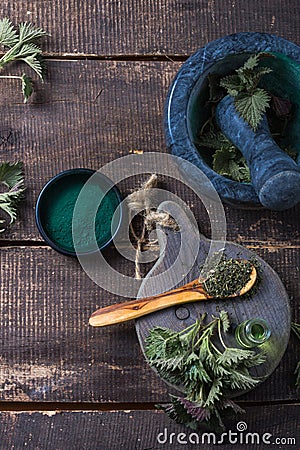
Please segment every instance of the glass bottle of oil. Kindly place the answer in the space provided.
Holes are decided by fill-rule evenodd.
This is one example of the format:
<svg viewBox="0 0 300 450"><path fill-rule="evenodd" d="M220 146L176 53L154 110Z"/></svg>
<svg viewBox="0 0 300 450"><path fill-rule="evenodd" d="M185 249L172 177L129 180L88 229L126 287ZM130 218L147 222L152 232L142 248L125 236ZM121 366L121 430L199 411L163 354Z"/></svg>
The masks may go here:
<svg viewBox="0 0 300 450"><path fill-rule="evenodd" d="M268 324L264 319L258 318L254 318L247 320L238 325L235 332L235 337L237 341L242 347L247 348L252 348L262 344L270 338L271 332L270 328Z"/></svg>

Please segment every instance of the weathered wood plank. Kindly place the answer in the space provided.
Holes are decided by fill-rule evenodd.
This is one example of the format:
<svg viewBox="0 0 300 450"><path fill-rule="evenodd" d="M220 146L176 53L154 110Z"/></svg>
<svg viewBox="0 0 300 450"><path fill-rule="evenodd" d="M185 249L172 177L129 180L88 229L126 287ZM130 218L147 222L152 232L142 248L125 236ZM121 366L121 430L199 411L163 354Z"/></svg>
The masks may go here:
<svg viewBox="0 0 300 450"><path fill-rule="evenodd" d="M41 248L19 248L0 249L1 262L0 309L1 320L0 335L0 399L8 401L55 401L148 402L167 401L169 389L149 368L141 352L134 329L134 324L130 322L112 327L94 329L88 325L88 318L95 309L121 300L114 295L107 293L91 281L83 271L76 260L59 254L47 247ZM298 343L294 335L279 366L268 380L243 399L267 401L272 400L297 399L298 395L294 387L295 378L293 372L296 365ZM296 274L299 269L298 250L286 248L271 253L264 249L259 249L259 254L278 272L290 295L293 318L299 320L300 288ZM109 252L109 260L118 270L133 275L135 269L114 252Z"/></svg>
<svg viewBox="0 0 300 450"><path fill-rule="evenodd" d="M163 125L163 107L168 87L180 64L169 62L48 61L49 79L44 85L37 84L36 93L30 105L24 105L21 94L15 82L3 81L0 103L0 142L1 160L23 160L27 184L26 200L22 207L20 221L6 233L0 236L1 240L40 240L34 218L34 207L39 192L46 181L60 171L75 167L86 167L97 169L116 158L127 155L137 149L144 151L166 152ZM242 210L225 207L228 224L228 238L237 242L258 245L300 244L299 217L300 205L292 209L282 212L255 210ZM209 236L210 225L206 211L194 193L176 180L164 180L162 187L175 193L185 201L194 213L202 232ZM129 179L120 186L125 196L130 190L139 185L139 180Z"/></svg>
<svg viewBox="0 0 300 450"><path fill-rule="evenodd" d="M79 61L56 62L52 61L48 63L49 71L49 81L42 86L38 84L35 99L31 105L24 106L20 92L16 91L15 83L7 83L1 99L1 126L2 146L0 140L1 157L10 160L20 159L24 161L26 181L28 187L22 221L4 238L29 239L36 239L38 235L34 222L33 209L39 192L47 180L60 171L75 167L88 167L97 169L113 159L129 154L135 149L159 151L164 146L162 120L163 101L171 78L174 73L174 65L170 63L165 64L160 62L142 63Z"/></svg>
<svg viewBox="0 0 300 450"><path fill-rule="evenodd" d="M189 54L209 41L227 34L242 31L260 31L276 34L300 43L299 21L300 9L298 0L286 0L283 5L281 0L250 1L246 0L233 1L229 0L179 0L171 1L165 0L145 2L141 0L120 1L88 0L82 3L75 0L68 0L61 2L30 0L19 1L17 9L10 0L3 0L2 5L2 16L10 16L15 22L32 21L47 30L51 35L44 44L45 50L51 53L70 54L124 55L171 54L182 55Z"/></svg>
<svg viewBox="0 0 300 450"><path fill-rule="evenodd" d="M227 432L231 429L232 435L221 438L220 434L205 435L203 431L194 432L169 420L167 416L161 412L153 411L138 411L94 412L90 411L68 412L51 411L45 412L2 412L0 416L0 427L1 445L6 449L18 449L25 448L29 450L38 449L48 450L52 449L61 450L69 449L76 450L139 450L167 448L177 450L183 448L191 449L196 448L217 448L229 450L244 447L250 450L268 448L267 442L283 448L295 448L300 438L298 423L299 405L271 405L246 407L246 414L229 422ZM237 425L241 419L248 428L243 431L237 431Z"/></svg>

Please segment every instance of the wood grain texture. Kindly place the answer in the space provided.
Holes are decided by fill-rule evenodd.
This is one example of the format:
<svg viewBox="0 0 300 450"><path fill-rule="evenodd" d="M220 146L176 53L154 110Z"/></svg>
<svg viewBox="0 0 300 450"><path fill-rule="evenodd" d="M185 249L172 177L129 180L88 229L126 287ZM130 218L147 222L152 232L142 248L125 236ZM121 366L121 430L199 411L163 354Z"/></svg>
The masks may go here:
<svg viewBox="0 0 300 450"><path fill-rule="evenodd" d="M166 415L158 411L70 412L49 411L47 412L4 412L0 414L0 430L1 444L5 449L24 448L31 450L41 449L46 450L64 450L68 449L77 450L157 450L165 448L177 450L184 448L188 449L201 448L233 450L237 448L237 444L230 444L228 437L223 437L223 444L214 445L211 435L209 445L208 436L203 435L203 431L197 431L201 443L197 445L192 431L169 420ZM266 436L270 443L279 448L295 448L300 436L298 425L299 405L271 405L258 407L253 405L245 408L246 414L227 422L228 427L234 434L237 430L237 424L240 419L246 423L247 430L242 433L238 433L238 439L242 435L245 441L247 433L257 433L252 446L250 439L246 445L239 445L250 450L258 450L271 447L262 443L262 437L264 433L268 433L272 436ZM216 435L216 442L220 441L220 435ZM275 439L282 439L282 446ZM237 435L232 435L233 442ZM180 443L186 440L187 444Z"/></svg>
<svg viewBox="0 0 300 450"><path fill-rule="evenodd" d="M286 0L283 5L282 0L265 0L261 2L222 0L218 1L212 0L152 0L145 2L141 0L132 0L124 1L88 0L81 2L74 0L55 2L47 0L21 0L17 8L8 0L3 0L1 10L2 16L9 16L16 22L31 20L51 33L44 45L45 50L51 53L68 54L111 55L162 55L166 54L185 55L191 53L208 42L224 35L242 31L257 31L277 34L299 43L300 37L299 21L300 7L296 0Z"/></svg>
<svg viewBox="0 0 300 450"><path fill-rule="evenodd" d="M101 330L88 327L88 317L96 308L114 303L120 299L96 286L83 272L76 260L59 255L43 244L35 226L34 207L39 191L48 179L60 171L75 167L89 167L96 169L111 160L135 151L166 151L162 121L163 104L169 84L184 60L197 49L213 39L238 31L257 31L273 33L300 44L300 3L295 0L236 1L232 0L128 0L67 0L59 1L21 0L17 2L2 0L1 17L8 16L13 22L30 21L47 30L52 35L41 40L42 49L49 55L47 81L42 85L36 82L35 93L28 106L24 106L19 86L14 82L2 81L0 105L0 160L24 160L27 191L20 218L13 228L0 236L0 315L0 399L4 402L72 402L77 410L80 402L111 403L111 408L121 408L120 402L151 402L168 401L168 388L150 369L142 355L132 322ZM156 436L165 427L176 433L185 430L168 420L164 414L152 411L134 411L58 413L0 413L0 447L5 449L121 449L129 450L167 448L157 445ZM283 213L232 209L225 206L229 239L251 247L278 272L290 296L293 319L300 321L299 259L300 239L299 206ZM298 341L292 336L287 350L278 368L264 384L239 399L251 402L292 401L298 399L293 372L298 358ZM250 431L270 432L275 436L296 436L299 408L295 405L264 405L247 406L246 422ZM194 213L202 232L209 237L210 225L206 211L194 194L174 180L165 179L162 186L183 198ZM119 272L133 275L135 269L110 248L107 254L110 262ZM139 179L129 179L120 186L124 196L141 184ZM237 447L229 444L218 448L232 449Z"/></svg>
<svg viewBox="0 0 300 450"><path fill-rule="evenodd" d="M27 190L25 202L21 209L20 220L9 230L0 236L0 246L2 240L41 240L34 219L34 207L39 193L45 183L53 176L63 170L78 167L97 169L116 158L127 155L138 149L142 151L166 152L163 124L163 107L168 87L180 64L170 62L113 62L88 60L86 61L48 61L48 80L42 85L36 82L36 92L29 105L24 105L20 91L15 82L3 81L3 89L0 101L0 151L1 159L22 160L24 164ZM299 227L300 205L285 212L234 209L225 205L228 228L228 239L244 244L259 246L272 245L300 245L300 232ZM209 237L210 225L207 212L197 196L183 184L168 177L160 183L161 187L175 193L184 200L193 212L202 232ZM140 179L128 179L120 187L124 196L140 185Z"/></svg>
<svg viewBox="0 0 300 450"><path fill-rule="evenodd" d="M167 401L169 388L150 369L141 352L132 322L105 328L96 329L88 326L88 318L95 309L121 300L96 286L84 273L76 260L59 254L47 247L41 248L17 247L0 250L1 259L0 276L0 314L1 318L0 337L0 400L23 401L147 402ZM292 336L287 350L279 366L269 379L245 398L260 401L297 399L298 395L294 387L295 378L293 373L297 360L297 340ZM273 253L264 248L258 251L259 255L278 271L290 296L293 318L300 320L300 288L296 274L299 270L298 251L292 248L281 248ZM117 269L133 276L134 270L116 254L109 252L110 260Z"/></svg>
<svg viewBox="0 0 300 450"><path fill-rule="evenodd" d="M76 167L85 167L97 169L113 159L130 154L137 149L144 151L158 151L164 147L162 121L163 100L174 70L172 63L150 62L152 63L81 61L53 62L48 63L49 73L48 81L42 86L37 84L37 91L31 105L24 106L20 92L15 92L17 86L13 83L8 83L1 99L1 123L2 149L0 143L1 153L12 160L21 159L24 163L27 189L22 221L4 238L25 239L36 239L38 235L35 225L33 210L39 192L44 184L53 176L63 170Z"/></svg>

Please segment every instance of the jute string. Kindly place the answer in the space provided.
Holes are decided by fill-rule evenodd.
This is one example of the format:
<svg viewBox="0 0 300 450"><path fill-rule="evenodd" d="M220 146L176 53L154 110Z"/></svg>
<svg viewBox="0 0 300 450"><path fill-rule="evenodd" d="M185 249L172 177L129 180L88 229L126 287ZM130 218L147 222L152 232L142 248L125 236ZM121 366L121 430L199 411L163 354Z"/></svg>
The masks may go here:
<svg viewBox="0 0 300 450"><path fill-rule="evenodd" d="M156 174L152 174L148 180L144 183L141 188L135 191L127 197L127 203L129 211L131 215L129 223L130 223L130 230L132 235L136 242L135 263L135 279L141 279L142 277L140 259L141 254L146 243L150 248L156 244L158 240L151 240L150 242L148 235L151 230L155 229L157 225L164 227L170 228L174 230L178 230L178 226L174 219L166 212L160 212L153 206L154 202L153 203L154 198L151 191L154 188L158 187L158 178ZM131 218L136 214L142 216L143 220L142 232L138 236L134 229Z"/></svg>

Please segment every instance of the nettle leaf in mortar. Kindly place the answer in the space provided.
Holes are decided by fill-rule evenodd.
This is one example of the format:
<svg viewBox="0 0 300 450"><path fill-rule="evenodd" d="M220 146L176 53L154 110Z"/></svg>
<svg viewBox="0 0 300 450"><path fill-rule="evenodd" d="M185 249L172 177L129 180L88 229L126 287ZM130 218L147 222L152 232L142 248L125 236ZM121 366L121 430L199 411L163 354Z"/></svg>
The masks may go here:
<svg viewBox="0 0 300 450"><path fill-rule="evenodd" d="M0 219L0 232L5 231L7 223L12 224L16 220L17 216L17 208L24 195L25 190L24 186L23 167L21 162L13 163L5 163L7 162L0 164L0 184L7 190L0 193L0 211L5 214L1 215L5 217ZM9 220L6 220L8 216Z"/></svg>
<svg viewBox="0 0 300 450"><path fill-rule="evenodd" d="M238 182L251 183L250 172L246 161L239 149L234 146L219 129L215 122L215 113L216 103L229 93L234 99L234 103L237 110L243 118L255 131L261 122L263 115L266 113L272 135L277 144L281 147L281 141L285 136L285 131L289 121L292 117L293 104L287 99L278 97L260 86L262 77L272 72L272 68L259 66L260 60L264 58L275 58L275 56L267 53L258 53L249 57L242 66L232 73L222 77L217 74L208 74L209 94L208 104L211 108L210 116L202 126L196 144L207 150L207 155L211 162L213 170L221 175ZM283 145L282 149L291 157L296 160L297 154L294 150Z"/></svg>
<svg viewBox="0 0 300 450"><path fill-rule="evenodd" d="M230 323L227 312L222 310L218 317L213 317L211 322L205 323L205 314L193 324L179 332L159 327L153 328L146 339L145 353L150 365L156 370L161 377L185 393L179 396L171 395L171 404L157 406L166 412L170 418L193 429L197 428L201 422L215 429L224 429L223 418L228 410L236 414L244 411L227 397L236 389L249 389L259 383L260 379L252 376L248 368L264 363L266 359L264 354L249 350L227 347L222 336L229 330Z"/></svg>
<svg viewBox="0 0 300 450"><path fill-rule="evenodd" d="M222 148L215 151L213 158L213 169L221 175L240 182L250 182L250 172L244 157L240 153L238 149L226 146Z"/></svg>
<svg viewBox="0 0 300 450"><path fill-rule="evenodd" d="M244 119L253 129L255 131L260 123L263 116L270 104L270 96L264 89L256 88L253 92L249 93L245 92L241 92L236 98L234 103L236 108Z"/></svg>
<svg viewBox="0 0 300 450"><path fill-rule="evenodd" d="M236 98L234 103L236 108L244 119L255 131L260 123L263 116L269 106L270 102L270 96L267 92L260 88L257 88L250 93L245 92L241 92Z"/></svg>
<svg viewBox="0 0 300 450"><path fill-rule="evenodd" d="M215 149L213 156L213 169L219 174L239 182L250 182L250 172L245 159L241 153L222 132L211 129L210 131L200 136L197 142L200 145L207 148Z"/></svg>
<svg viewBox="0 0 300 450"><path fill-rule="evenodd" d="M267 108L269 107L271 98L268 92L258 86L262 76L272 72L272 69L267 67L258 67L261 57L259 54L253 55L245 62L243 66L235 71L235 74L226 76L220 81L220 85L225 88L228 94L234 97L234 103L236 108L247 123L255 130L256 130Z"/></svg>
<svg viewBox="0 0 300 450"><path fill-rule="evenodd" d="M44 61L41 54L42 52L41 48L37 45L36 41L47 34L45 31L29 23L21 23L19 26L17 31L9 19L5 18L0 21L0 44L8 49L0 59L0 66L1 74L4 67L8 64L17 61L23 61L37 74L39 78L43 80L45 72L45 68ZM0 75L0 78L17 79L21 81L22 89L25 103L32 93L33 89L32 80L27 75L23 74L22 76L16 75Z"/></svg>

